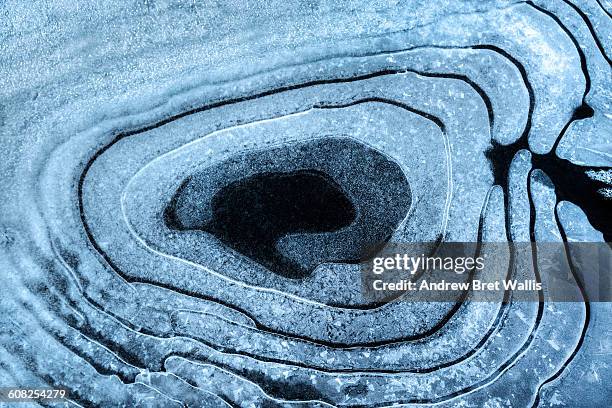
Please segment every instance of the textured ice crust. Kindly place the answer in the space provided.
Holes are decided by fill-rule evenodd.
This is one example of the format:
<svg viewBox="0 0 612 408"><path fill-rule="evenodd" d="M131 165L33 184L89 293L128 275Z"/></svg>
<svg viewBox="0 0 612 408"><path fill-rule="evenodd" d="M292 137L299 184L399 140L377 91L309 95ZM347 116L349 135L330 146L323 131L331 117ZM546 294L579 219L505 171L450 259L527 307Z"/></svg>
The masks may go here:
<svg viewBox="0 0 612 408"><path fill-rule="evenodd" d="M0 2L0 387L60 387L68 389L68 401L31 403L35 406L132 407L356 407L403 406L490 407L597 407L610 405L612 356L610 303L502 303L466 302L371 304L362 297L359 266L349 261L365 245L389 242L483 241L482 252L492 251L487 242L603 242L611 236L610 213L612 151L611 2L603 0L481 1L184 1L11 1ZM325 170L345 191L357 209L357 224L323 232L298 231L277 240L277 252L309 268L299 280L269 269L199 227L211 218L211 197L230 182L267 171L297 170ZM498 253L499 266L520 279L537 279L538 257L527 263ZM184 229L172 225L166 215L176 196ZM402 177L388 177L397 166Z"/></svg>

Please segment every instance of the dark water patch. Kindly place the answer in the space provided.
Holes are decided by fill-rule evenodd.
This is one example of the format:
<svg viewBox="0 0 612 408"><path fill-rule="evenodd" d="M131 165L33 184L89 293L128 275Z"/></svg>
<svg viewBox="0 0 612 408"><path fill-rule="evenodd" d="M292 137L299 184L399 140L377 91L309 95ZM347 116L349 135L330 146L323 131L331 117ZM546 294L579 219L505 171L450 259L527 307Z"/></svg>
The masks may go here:
<svg viewBox="0 0 612 408"><path fill-rule="evenodd" d="M200 230L210 233L229 247L279 275L289 278L304 278L323 262L355 263L367 257L388 240L408 211L410 204L410 191L407 179L399 165L387 156L353 139L331 137L239 154L188 178L178 190L165 211L166 225L177 230Z"/></svg>
<svg viewBox="0 0 612 408"><path fill-rule="evenodd" d="M239 252L247 256L287 277L293 278L300 277L301 273L299 266L279 253L275 246L279 238L288 234L299 233L332 232L349 225L354 221L356 213L353 205L337 183L324 173L312 170L303 170L287 173L264 173L239 180L219 190L212 199L213 220L203 228Z"/></svg>

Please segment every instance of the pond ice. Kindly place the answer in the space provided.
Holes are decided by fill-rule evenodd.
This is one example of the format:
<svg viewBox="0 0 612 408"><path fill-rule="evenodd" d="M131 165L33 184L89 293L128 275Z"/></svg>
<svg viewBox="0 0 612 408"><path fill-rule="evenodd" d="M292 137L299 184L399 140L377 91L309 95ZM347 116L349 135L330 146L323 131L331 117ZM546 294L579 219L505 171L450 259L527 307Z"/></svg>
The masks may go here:
<svg viewBox="0 0 612 408"><path fill-rule="evenodd" d="M392 242L530 242L603 242L612 236L609 201L612 130L610 58L612 34L609 2L593 0L501 1L226 1L81 1L43 0L33 3L12 0L0 2L0 278L0 387L66 387L71 399L53 406L358 407L438 404L450 407L605 406L611 393L610 303L568 302L529 303L439 302L369 304L361 292L360 269L345 257L373 235L355 226L347 232L296 233L279 239L276 250L311 266L325 246L330 256L302 279L290 279L235 251L201 228L171 228L163 215L182 184L196 179L196 191L183 203L192 217L205 217L211 196L235 174L329 168L352 194L362 194L362 219ZM378 168L367 171L349 144L378 152L403 171L406 180L390 182ZM516 276L534 278L541 260L513 265ZM333 147L309 157L300 146L331 138ZM258 158L232 165L231 159L247 153ZM509 256L499 266L512 267Z"/></svg>

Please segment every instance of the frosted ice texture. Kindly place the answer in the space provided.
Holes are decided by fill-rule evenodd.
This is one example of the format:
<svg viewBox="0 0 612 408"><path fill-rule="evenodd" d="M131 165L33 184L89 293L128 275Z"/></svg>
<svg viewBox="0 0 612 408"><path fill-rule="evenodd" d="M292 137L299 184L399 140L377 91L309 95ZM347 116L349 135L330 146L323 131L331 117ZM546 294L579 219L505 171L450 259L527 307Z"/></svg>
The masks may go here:
<svg viewBox="0 0 612 408"><path fill-rule="evenodd" d="M606 406L611 394L610 304L579 303L395 303L374 307L361 300L358 266L341 263L322 264L304 280L285 279L231 250L203 231L174 231L164 223L163 212L180 184L189 177L245 151L259 151L325 137L350 138L382 152L403 168L410 187L410 210L390 239L395 242L470 241L603 241L610 224L592 202L608 189L611 160L611 23L609 2L557 0L526 2L492 1L221 1L13 1L0 3L0 327L0 385L67 387L71 400L53 406L350 407L435 404L451 407ZM599 189L577 204L556 193L564 174L545 174L559 163L593 181ZM534 263L515 266L516 273L534 277Z"/></svg>

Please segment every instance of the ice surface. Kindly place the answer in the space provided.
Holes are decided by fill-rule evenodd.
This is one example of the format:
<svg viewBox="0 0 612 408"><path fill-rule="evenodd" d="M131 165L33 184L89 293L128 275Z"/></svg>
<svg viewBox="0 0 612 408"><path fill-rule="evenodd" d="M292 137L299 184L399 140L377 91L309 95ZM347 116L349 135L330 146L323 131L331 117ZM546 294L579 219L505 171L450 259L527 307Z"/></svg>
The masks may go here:
<svg viewBox="0 0 612 408"><path fill-rule="evenodd" d="M52 406L249 407L359 407L436 404L451 407L604 406L611 392L610 304L582 302L475 302L469 293L465 302L394 302L373 305L361 293L360 266L349 262L366 244L481 241L483 254L493 252L489 243L530 242L603 242L612 235L609 213L612 102L610 2L594 0L506 1L184 1L11 1L0 2L0 141L0 387L66 387L70 399ZM307 268L305 276L284 276L202 228L211 217L210 199L223 187L245 176L287 170L324 170L336 180L356 208L359 222L330 231L296 231L275 241L278 253ZM496 253L499 267L522 279L537 279L543 259ZM173 199L188 181L196 184L179 201L185 228L173 228L165 217ZM567 267L576 255L568 250Z"/></svg>

